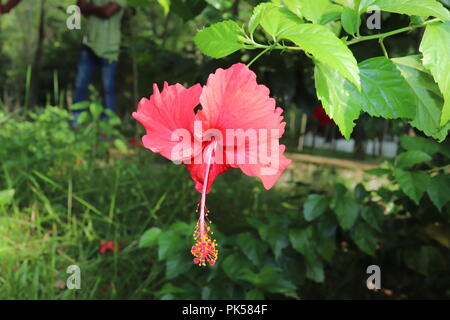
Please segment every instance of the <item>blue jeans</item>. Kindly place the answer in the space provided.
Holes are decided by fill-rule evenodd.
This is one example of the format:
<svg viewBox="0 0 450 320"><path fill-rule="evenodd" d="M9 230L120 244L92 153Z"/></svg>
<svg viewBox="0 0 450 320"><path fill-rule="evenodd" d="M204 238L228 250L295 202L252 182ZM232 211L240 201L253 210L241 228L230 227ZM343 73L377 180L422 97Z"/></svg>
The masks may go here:
<svg viewBox="0 0 450 320"><path fill-rule="evenodd" d="M116 106L115 83L115 78L117 63L117 61L110 61L106 59L98 57L90 48L83 44L78 63L75 84L75 89L73 99L73 103L79 103L77 102L87 101L88 95L88 87L92 80L93 73L96 67L100 66L101 70L103 90L103 106L115 112ZM78 110L73 112L76 120L83 110Z"/></svg>

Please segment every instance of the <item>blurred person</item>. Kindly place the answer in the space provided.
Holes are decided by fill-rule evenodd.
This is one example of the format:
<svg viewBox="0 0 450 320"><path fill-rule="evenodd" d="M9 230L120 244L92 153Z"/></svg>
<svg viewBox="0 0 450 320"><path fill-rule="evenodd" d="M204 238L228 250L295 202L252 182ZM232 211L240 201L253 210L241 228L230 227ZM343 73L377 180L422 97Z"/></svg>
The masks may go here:
<svg viewBox="0 0 450 320"><path fill-rule="evenodd" d="M0 13L1 14L9 13L13 8L21 2L21 0L10 0L8 1L4 4L1 3L2 1L0 0Z"/></svg>
<svg viewBox="0 0 450 320"><path fill-rule="evenodd" d="M92 80L92 76L95 68L100 67L102 80L103 92L103 103L105 108L115 111L116 107L115 77L121 40L121 22L126 4L126 0L78 0L77 4L80 8L81 13L87 18L87 25L77 67L77 73L75 83L75 89L73 99L73 103L87 101L88 95L88 87ZM77 126L76 119L83 110L74 111L74 117L73 126Z"/></svg>

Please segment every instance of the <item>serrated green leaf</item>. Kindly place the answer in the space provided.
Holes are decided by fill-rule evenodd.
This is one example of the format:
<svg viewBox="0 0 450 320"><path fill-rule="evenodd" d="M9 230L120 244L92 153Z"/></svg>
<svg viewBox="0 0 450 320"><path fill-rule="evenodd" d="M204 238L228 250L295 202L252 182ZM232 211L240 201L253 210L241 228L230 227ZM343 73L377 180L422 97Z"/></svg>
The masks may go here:
<svg viewBox="0 0 450 320"><path fill-rule="evenodd" d="M303 209L303 213L306 221L311 221L323 214L325 211L329 206L329 201L327 197L323 195L318 195L312 194L314 195L309 195L304 204Z"/></svg>
<svg viewBox="0 0 450 320"><path fill-rule="evenodd" d="M356 87L332 68L329 67L320 63L317 63L315 69L315 80L317 95L321 102L327 114L338 126L340 131L345 138L348 140L355 124L354 122L359 116L361 108L361 97Z"/></svg>
<svg viewBox="0 0 450 320"><path fill-rule="evenodd" d="M403 135L400 139L400 143L403 148L407 150L417 150L422 151L430 155L432 155L440 151L440 145L437 143L431 140L421 137Z"/></svg>
<svg viewBox="0 0 450 320"><path fill-rule="evenodd" d="M253 34L256 29L259 25L263 16L264 16L265 10L267 7L267 3L262 3L264 4L259 4L258 6L254 7L252 16L250 18L248 24L249 34Z"/></svg>
<svg viewBox="0 0 450 320"><path fill-rule="evenodd" d="M342 9L340 6L331 3L327 0L316 0L312 1L308 0L283 0L284 5L291 11L301 17L303 17L312 22L316 24L325 24L339 17L341 13Z"/></svg>
<svg viewBox="0 0 450 320"><path fill-rule="evenodd" d="M439 175L432 177L430 180L427 192L431 200L436 207L441 211L444 205L450 201L450 175L440 174Z"/></svg>
<svg viewBox="0 0 450 320"><path fill-rule="evenodd" d="M301 24L295 28L289 29L282 33L281 37L291 41L308 53L312 55L317 62L337 72L352 83L359 90L361 86L359 71L356 60L348 47L330 30L326 26L311 24Z"/></svg>
<svg viewBox="0 0 450 320"><path fill-rule="evenodd" d="M354 10L349 8L344 8L344 9L341 14L341 20L342 26L347 33L351 35L355 35L358 31L361 23L361 20L358 13Z"/></svg>
<svg viewBox="0 0 450 320"><path fill-rule="evenodd" d="M416 55L392 59L403 76L415 93L417 98L418 103L415 117L409 124L422 131L427 135L432 137L442 142L446 137L450 128L450 123L443 127L439 126L444 102L439 89L432 76L426 68L422 65L420 56Z"/></svg>
<svg viewBox="0 0 450 320"><path fill-rule="evenodd" d="M440 89L444 97L444 104L440 121L440 125L444 127L450 119L450 39L450 22L427 25L419 50L423 53L423 65L430 70Z"/></svg>
<svg viewBox="0 0 450 320"><path fill-rule="evenodd" d="M156 227L155 227L148 229L141 237L138 246L140 248L144 248L156 246L158 242L159 235L161 234L161 229Z"/></svg>
<svg viewBox="0 0 450 320"><path fill-rule="evenodd" d="M413 15L420 16L434 16L439 18L443 20L450 20L450 13L442 4L435 0L368 0L364 0L360 2L359 11L364 12L371 6L377 6L383 11L391 12L401 14Z"/></svg>
<svg viewBox="0 0 450 320"><path fill-rule="evenodd" d="M281 6L270 3L265 3L258 6L262 6L262 16L259 22L264 31L272 37L275 41L283 34L292 30L298 31L299 26L303 25L303 20L293 13L287 9Z"/></svg>
<svg viewBox="0 0 450 320"><path fill-rule="evenodd" d="M420 171L407 171L400 169L394 169L394 175L402 191L412 200L418 205L422 197L424 192L427 190L430 179L430 176L426 172Z"/></svg>
<svg viewBox="0 0 450 320"><path fill-rule="evenodd" d="M236 22L229 20L227 20L222 22L216 23L198 32L194 37L194 41L199 49L205 54L214 58L221 58L231 54L244 47L244 45L238 40L241 33L240 29Z"/></svg>
<svg viewBox="0 0 450 320"><path fill-rule="evenodd" d="M362 109L371 115L389 119L400 118L405 118L414 119L416 112L417 99L415 94L400 72L392 61L384 57L376 57L364 61L359 64L362 88Z"/></svg>
<svg viewBox="0 0 450 320"><path fill-rule="evenodd" d="M410 168L416 164L431 160L431 156L430 156L426 153L422 151L416 150L409 150L411 151L404 152L398 155L395 160L395 166L402 169L406 169Z"/></svg>

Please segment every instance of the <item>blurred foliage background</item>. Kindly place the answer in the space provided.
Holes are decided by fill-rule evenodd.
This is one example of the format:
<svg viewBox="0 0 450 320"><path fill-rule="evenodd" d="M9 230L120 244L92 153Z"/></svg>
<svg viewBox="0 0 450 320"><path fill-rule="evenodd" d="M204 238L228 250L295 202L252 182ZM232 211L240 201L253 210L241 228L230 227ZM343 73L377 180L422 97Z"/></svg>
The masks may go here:
<svg viewBox="0 0 450 320"><path fill-rule="evenodd" d="M204 26L228 18L247 21L257 0L172 0L168 11L163 1L130 1L123 20L123 40L117 80L119 110L106 122L99 121L101 83L98 75L90 90L92 104L81 128L73 132L68 124L76 66L83 30L66 29L67 8L74 0L24 0L14 11L0 19L0 298L5 299L307 299L393 299L450 297L450 221L448 160L450 153L448 139L441 144L422 137L404 121L361 117L352 136L360 140L369 137L383 137L387 133L401 137L399 156L364 175L360 184L344 179L339 169L321 165L304 173L303 177L288 179L274 190L265 191L259 182L231 170L218 179L208 200L220 253L218 264L212 268L200 269L192 264L190 251L198 195L187 172L129 140L139 138L143 133L130 116L140 98L151 94L151 84L165 81L187 85L205 82L207 75L219 67L227 67L236 62L249 62L259 52L239 52L217 61L202 55L192 42L193 35ZM288 129L284 139L290 151L296 151L300 113L311 114L318 101L315 95L312 64L304 55L274 52L259 59L252 67L286 113ZM418 30L386 39L385 44L394 57L415 54L423 30ZM382 273L382 289L373 291L366 288L367 266L380 265ZM79 265L82 271L81 290L68 290L66 268L72 264ZM353 52L359 61L382 53L378 45L368 42L355 45ZM391 30L409 24L409 18L401 15L382 13L383 28ZM426 190L420 186L423 176L421 172L429 173L432 182ZM363 24L362 34L374 33ZM371 186L370 182L377 179L387 182ZM417 169L410 177L405 169Z"/></svg>

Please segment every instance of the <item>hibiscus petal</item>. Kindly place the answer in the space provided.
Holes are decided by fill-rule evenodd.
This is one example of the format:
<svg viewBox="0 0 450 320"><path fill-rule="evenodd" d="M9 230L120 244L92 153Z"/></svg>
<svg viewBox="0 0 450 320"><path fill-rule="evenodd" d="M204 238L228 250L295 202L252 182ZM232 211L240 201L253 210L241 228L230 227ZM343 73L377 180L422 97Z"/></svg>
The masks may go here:
<svg viewBox="0 0 450 320"><path fill-rule="evenodd" d="M282 109L279 108L275 109L275 100L269 97L269 90L266 86L257 84L256 79L256 75L244 64L238 63L225 70L219 68L215 73L210 75L200 97L200 102L203 108L197 112L196 119L202 121L203 133L208 129L213 128L221 130L225 136L227 129L244 129L242 130L264 128L269 129L276 128L280 128L281 116ZM227 140L225 143L229 144Z"/></svg>
<svg viewBox="0 0 450 320"><path fill-rule="evenodd" d="M170 160L174 161L176 160L181 161L192 156L189 154L182 154L174 151L191 150L192 144L193 121L195 116L194 109L199 103L199 98L203 88L198 84L186 89L181 84L169 85L164 82L164 90L160 93L156 84L154 84L154 92L149 99L143 98L138 105L138 111L131 115L142 124L146 130L146 134L142 139L144 146L154 152L159 153Z"/></svg>
<svg viewBox="0 0 450 320"><path fill-rule="evenodd" d="M276 163L264 164L241 164L237 165L242 171L244 173L249 176L261 178L260 179L267 190L271 188L275 183L278 179L283 171L291 164L291 160L284 156L285 146L280 144L279 149L278 159Z"/></svg>

